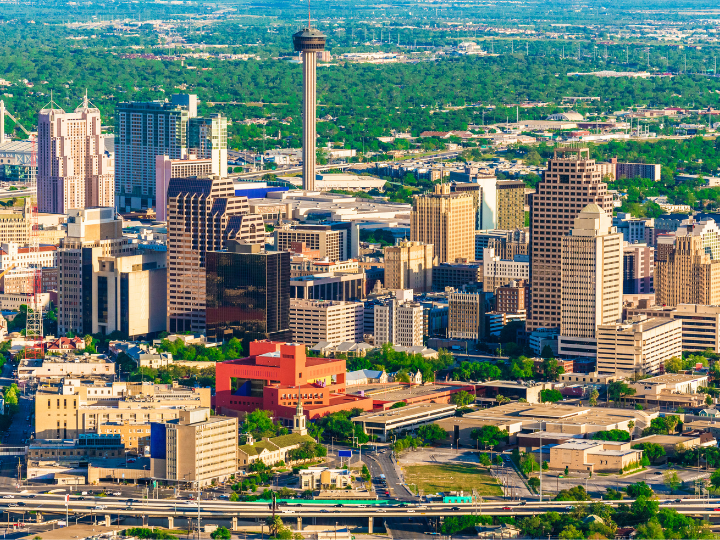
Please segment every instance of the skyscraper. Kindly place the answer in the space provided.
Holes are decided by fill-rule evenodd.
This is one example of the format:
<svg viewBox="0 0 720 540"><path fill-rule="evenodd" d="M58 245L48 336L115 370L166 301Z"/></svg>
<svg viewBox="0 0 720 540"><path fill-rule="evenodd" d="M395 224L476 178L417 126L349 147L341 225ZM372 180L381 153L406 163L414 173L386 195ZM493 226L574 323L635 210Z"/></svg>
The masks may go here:
<svg viewBox="0 0 720 540"><path fill-rule="evenodd" d="M196 158L214 159L212 174L223 177L227 175L227 119L216 114L205 117L197 117L197 100L195 95L172 96L170 102L155 101L151 102L121 102L116 109L116 134L115 138L116 160L116 189L117 207L123 211L140 210L156 206L159 197L156 192L156 156L166 156L173 160Z"/></svg>
<svg viewBox="0 0 720 540"><path fill-rule="evenodd" d="M102 311L103 307L98 305L97 296L99 292L97 286L93 287L93 273L98 267L98 258L119 256L133 253L135 250L122 233L122 219L116 217L114 208L104 208L80 209L69 211L67 230L67 237L62 240L58 254L58 329L61 334L72 332L82 335L93 333L93 317L97 318L98 310Z"/></svg>
<svg viewBox="0 0 720 540"><path fill-rule="evenodd" d="M561 326L558 346L560 355L583 356L596 356L596 330L598 325L617 323L622 314L623 238L612 225L612 217L594 203L586 206L574 221L574 226L569 235L562 237L561 282Z"/></svg>
<svg viewBox="0 0 720 540"><path fill-rule="evenodd" d="M562 147L555 150L554 157L548 161L548 167L532 201L531 224L531 312L527 322L527 330L532 331L544 327L559 327L561 323L561 239L569 231L580 211L590 203L595 203L608 214L612 213L612 197L595 166L595 161L590 158L588 148Z"/></svg>
<svg viewBox="0 0 720 540"><path fill-rule="evenodd" d="M264 244L265 238L264 222L261 216L249 213L248 198L236 196L232 180L215 176L211 178L201 179L196 177L171 179L167 191L168 271L168 332L205 332L206 306L206 254L211 251L225 250L227 240L244 240L252 244Z"/></svg>
<svg viewBox="0 0 720 540"><path fill-rule="evenodd" d="M720 260L713 260L704 243L703 237L699 235L676 236L674 245L667 255L666 259L657 261L654 270L654 281L656 304L666 306L676 306L680 304L692 304L715 305L720 304Z"/></svg>
<svg viewBox="0 0 720 540"><path fill-rule="evenodd" d="M507 181L497 181L497 228L501 230L508 230L521 229L525 227L525 185L523 181L507 180Z"/></svg>
<svg viewBox="0 0 720 540"><path fill-rule="evenodd" d="M432 290L432 278L434 255L434 249L432 245L406 241L384 248L385 287L389 289L411 289L417 292L428 292Z"/></svg>
<svg viewBox="0 0 720 540"><path fill-rule="evenodd" d="M475 253L475 207L472 193L464 192L451 192L450 184L436 184L433 192L414 196L411 218L411 240L434 245L434 254L437 264L445 262L454 263L459 258L473 261Z"/></svg>
<svg viewBox="0 0 720 540"><path fill-rule="evenodd" d="M316 74L317 52L324 51L327 37L321 32L311 26L308 20L308 27L298 32L293 35L293 43L295 50L302 53L303 61L303 189L311 191L315 190L316 168Z"/></svg>
<svg viewBox="0 0 720 540"><path fill-rule="evenodd" d="M289 318L290 302L289 286L290 278L290 254L286 252L265 251L260 244L249 244L233 240L227 242L227 250L207 252L206 269L207 302L206 311L206 324L208 340L223 341L234 337L242 340L245 347L253 340L290 341L291 335Z"/></svg>
<svg viewBox="0 0 720 540"><path fill-rule="evenodd" d="M65 214L71 209L80 209L88 207L114 206L114 166L113 159L105 149L105 139L101 132L101 122L100 111L89 103L86 95L82 104L71 113L67 113L52 102L38 114L38 208L40 212Z"/></svg>

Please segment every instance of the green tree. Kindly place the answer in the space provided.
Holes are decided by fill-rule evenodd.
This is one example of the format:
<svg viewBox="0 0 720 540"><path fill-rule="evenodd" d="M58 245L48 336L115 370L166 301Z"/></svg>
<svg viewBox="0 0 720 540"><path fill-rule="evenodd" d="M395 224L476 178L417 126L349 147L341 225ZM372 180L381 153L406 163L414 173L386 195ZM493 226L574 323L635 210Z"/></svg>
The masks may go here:
<svg viewBox="0 0 720 540"><path fill-rule="evenodd" d="M534 477L529 478L527 482L528 486L532 488L537 491L538 488L539 490L540 485L540 481L538 477Z"/></svg>
<svg viewBox="0 0 720 540"><path fill-rule="evenodd" d="M459 407L465 407L469 405L475 401L475 396L467 392L468 391L462 390L451 395L451 402Z"/></svg>
<svg viewBox="0 0 720 540"><path fill-rule="evenodd" d="M592 388L590 392L589 400L589 404L594 407L595 406L597 406L599 394L598 390L596 388Z"/></svg>
<svg viewBox="0 0 720 540"><path fill-rule="evenodd" d="M608 384L607 394L609 399L616 403L620 402L624 397L635 395L636 391L635 389L629 386L623 381L616 381Z"/></svg>
<svg viewBox="0 0 720 540"><path fill-rule="evenodd" d="M631 484L627 488L627 492L628 496L635 499L642 496L648 499L654 495L654 491L643 481Z"/></svg>
<svg viewBox="0 0 720 540"><path fill-rule="evenodd" d="M665 372L670 373L677 373L683 369L683 362L681 358L677 357L671 357L665 361Z"/></svg>
<svg viewBox="0 0 720 540"><path fill-rule="evenodd" d="M214 531L210 535L213 540L230 540L232 535L230 531L224 526L220 526Z"/></svg>
<svg viewBox="0 0 720 540"><path fill-rule="evenodd" d="M438 441L442 441L446 439L448 435L446 431L437 424L426 424L421 426L418 430L418 436L422 439L429 444L433 444Z"/></svg>
<svg viewBox="0 0 720 540"><path fill-rule="evenodd" d="M492 449L504 442L508 440L509 436L507 430L502 430L493 425L487 425L480 428L474 428L470 434L471 439L476 440L478 444L486 448L490 448Z"/></svg>
<svg viewBox="0 0 720 540"><path fill-rule="evenodd" d="M663 475L663 482L666 487L670 490L671 494L675 492L679 487L681 485L681 481L676 471L672 470L666 470Z"/></svg>
<svg viewBox="0 0 720 540"><path fill-rule="evenodd" d="M552 389L543 389L540 394L541 402L550 402L554 403L562 400L562 394L558 390Z"/></svg>
<svg viewBox="0 0 720 540"><path fill-rule="evenodd" d="M584 539L585 535L573 525L568 525L559 533L558 538L562 540L573 540Z"/></svg>

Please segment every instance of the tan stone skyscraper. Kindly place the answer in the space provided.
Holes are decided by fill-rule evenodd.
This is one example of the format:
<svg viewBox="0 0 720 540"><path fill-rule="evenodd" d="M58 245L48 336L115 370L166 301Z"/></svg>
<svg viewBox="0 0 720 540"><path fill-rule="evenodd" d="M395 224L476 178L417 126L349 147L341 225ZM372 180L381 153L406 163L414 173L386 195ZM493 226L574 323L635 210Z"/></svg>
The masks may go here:
<svg viewBox="0 0 720 540"><path fill-rule="evenodd" d="M444 262L454 262L459 258L474 260L475 256L475 211L473 194L465 192L451 192L450 184L437 184L434 192L415 196L411 216L411 240L434 245L434 254L436 258L436 264Z"/></svg>
<svg viewBox="0 0 720 540"><path fill-rule="evenodd" d="M570 234L562 238L561 288L561 325L558 346L560 355L594 356L596 349L596 330L598 325L614 323L621 319L622 309L623 254L623 236L612 225L612 217L593 202L587 205L574 221L574 226Z"/></svg>
<svg viewBox="0 0 720 540"><path fill-rule="evenodd" d="M595 161L589 158L589 148L556 148L554 157L548 161L548 167L532 201L531 222L531 310L527 322L527 330L532 331L542 327L559 327L561 322L560 298L561 292L561 238L570 231L574 220L585 206L593 202L608 213L612 215L612 197L607 193L607 188L595 166Z"/></svg>
<svg viewBox="0 0 720 540"><path fill-rule="evenodd" d="M714 305L720 304L720 260L712 260L703 243L703 236L680 236L676 238L674 247L667 255L666 260L656 261L654 281L656 305L675 306L679 304L691 304Z"/></svg>
<svg viewBox="0 0 720 540"><path fill-rule="evenodd" d="M432 288L432 272L434 257L434 245L406 241L393 246L384 247L384 257L385 287L389 289L412 289L416 292L429 292Z"/></svg>
<svg viewBox="0 0 720 540"><path fill-rule="evenodd" d="M88 207L113 207L115 186L114 177L114 159L105 151L104 136L101 132L101 122L100 111L89 103L86 95L82 104L71 113L67 113L53 102L40 111L38 117L38 211L43 212L65 214L71 209L82 209Z"/></svg>

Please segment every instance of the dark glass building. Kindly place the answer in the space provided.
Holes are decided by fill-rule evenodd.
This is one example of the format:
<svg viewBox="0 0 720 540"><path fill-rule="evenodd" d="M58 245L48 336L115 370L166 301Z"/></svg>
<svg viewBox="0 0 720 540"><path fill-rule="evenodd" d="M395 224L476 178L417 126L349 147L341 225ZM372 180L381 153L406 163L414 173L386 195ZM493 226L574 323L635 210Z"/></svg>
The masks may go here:
<svg viewBox="0 0 720 540"><path fill-rule="evenodd" d="M206 252L206 288L207 292L206 315L206 329L208 341L225 341L234 337L240 339L246 351L250 342L257 339L288 342L292 339L289 324L290 290L290 254L286 252L263 251L260 245L230 240L227 245L228 250Z"/></svg>

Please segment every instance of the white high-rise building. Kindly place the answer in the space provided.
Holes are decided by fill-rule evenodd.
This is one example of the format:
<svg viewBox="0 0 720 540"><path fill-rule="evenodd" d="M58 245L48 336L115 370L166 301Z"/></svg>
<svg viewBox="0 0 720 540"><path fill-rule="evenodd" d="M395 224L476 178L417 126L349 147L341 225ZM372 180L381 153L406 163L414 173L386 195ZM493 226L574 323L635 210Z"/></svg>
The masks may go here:
<svg viewBox="0 0 720 540"><path fill-rule="evenodd" d="M315 345L321 342L337 343L350 342L360 343L363 339L364 313L364 303L360 302L330 301L302 299L291 299L289 316L293 342Z"/></svg>
<svg viewBox="0 0 720 540"><path fill-rule="evenodd" d="M611 324L620 320L622 315L623 249L623 237L612 225L612 217L594 203L586 206L574 220L574 226L569 235L562 238L561 275L561 324L558 345L560 355L585 356L595 356L597 348L596 335L597 326Z"/></svg>
<svg viewBox="0 0 720 540"><path fill-rule="evenodd" d="M413 301L413 290L395 290L395 298L383 305L375 305L374 310L374 344L378 346L388 343L403 346L416 346L423 345L423 308L421 304Z"/></svg>
<svg viewBox="0 0 720 540"><path fill-rule="evenodd" d="M38 208L40 212L64 214L73 209L80 209L92 207L114 207L114 159L105 148L105 137L101 132L101 122L100 111L90 104L86 95L82 104L71 113L67 113L53 102L39 112L38 119Z"/></svg>

